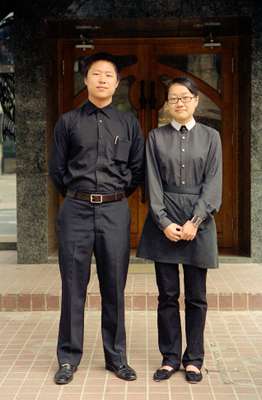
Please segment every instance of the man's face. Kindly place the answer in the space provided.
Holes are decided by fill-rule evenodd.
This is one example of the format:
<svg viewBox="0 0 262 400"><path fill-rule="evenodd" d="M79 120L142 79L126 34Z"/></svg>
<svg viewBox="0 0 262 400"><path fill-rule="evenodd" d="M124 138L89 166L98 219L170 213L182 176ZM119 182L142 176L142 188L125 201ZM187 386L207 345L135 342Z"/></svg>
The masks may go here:
<svg viewBox="0 0 262 400"><path fill-rule="evenodd" d="M86 77L85 78L85 83L87 87L88 91L88 96L89 100L106 101L111 101L113 95L119 83L114 65L111 62L100 60L93 63L89 69Z"/></svg>
<svg viewBox="0 0 262 400"><path fill-rule="evenodd" d="M194 96L188 89L188 88L183 85L178 84L174 84L169 88L168 99L168 103L169 111L176 121L182 124L189 122L192 118L195 110L198 104L198 96ZM178 102L174 101L178 100Z"/></svg>

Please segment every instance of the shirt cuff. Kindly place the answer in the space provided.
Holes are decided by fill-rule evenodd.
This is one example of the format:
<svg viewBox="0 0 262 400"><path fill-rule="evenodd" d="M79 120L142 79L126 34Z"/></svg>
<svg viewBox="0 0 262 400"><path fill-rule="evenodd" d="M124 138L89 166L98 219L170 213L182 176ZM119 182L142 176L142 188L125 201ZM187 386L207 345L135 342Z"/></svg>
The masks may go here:
<svg viewBox="0 0 262 400"><path fill-rule="evenodd" d="M200 217L196 215L194 215L190 221L191 222L193 223L196 228L198 228L201 223L202 223L203 219Z"/></svg>
<svg viewBox="0 0 262 400"><path fill-rule="evenodd" d="M165 217L164 218L163 217L159 223L159 228L163 231L164 231L166 227L173 223L170 219L169 221L169 218Z"/></svg>

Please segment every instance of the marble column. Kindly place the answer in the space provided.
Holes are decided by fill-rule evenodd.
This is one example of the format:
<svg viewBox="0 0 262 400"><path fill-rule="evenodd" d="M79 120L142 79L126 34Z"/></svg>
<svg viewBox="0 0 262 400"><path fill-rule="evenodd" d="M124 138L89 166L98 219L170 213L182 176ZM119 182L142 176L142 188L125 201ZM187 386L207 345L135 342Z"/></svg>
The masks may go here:
<svg viewBox="0 0 262 400"><path fill-rule="evenodd" d="M258 262L262 262L262 6L261 3L256 6L253 19L254 34L253 41L252 63L251 90L251 171L251 251L252 261Z"/></svg>
<svg viewBox="0 0 262 400"><path fill-rule="evenodd" d="M15 51L16 97L16 121L17 143L17 239L18 263L43 263L48 261L48 202L46 148L46 61L43 38L37 34L41 31L38 22L20 18L16 18L15 25Z"/></svg>

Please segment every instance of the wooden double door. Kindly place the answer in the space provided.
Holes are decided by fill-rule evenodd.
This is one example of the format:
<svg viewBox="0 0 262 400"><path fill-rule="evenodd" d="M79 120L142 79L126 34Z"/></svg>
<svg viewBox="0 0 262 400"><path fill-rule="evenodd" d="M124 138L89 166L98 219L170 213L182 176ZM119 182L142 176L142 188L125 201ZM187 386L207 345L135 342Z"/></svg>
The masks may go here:
<svg viewBox="0 0 262 400"><path fill-rule="evenodd" d="M59 80L59 111L64 112L74 107L78 107L87 100L87 92L83 80L83 66L84 58L96 52L104 51L109 52L117 56L121 69L121 81L114 97L113 103L121 110L133 112L139 120L146 138L151 129L169 122L171 118L168 112L166 100L166 86L174 77L182 75L191 77L198 85L200 92L200 101L195 116L197 120L215 128L220 132L223 149L223 200L222 207L216 218L220 253L233 253L237 246L238 197L237 193L236 160L237 155L234 146L234 137L236 130L235 117L236 109L234 108L237 103L235 98L233 66L235 46L233 39L225 39L220 47L209 48L203 47L203 39L146 38L118 39L100 39L94 40L93 47L83 50L76 47L76 42L69 40L60 40L58 49L61 66L61 76ZM142 190L137 190L129 200L132 213L131 234L132 248L136 247L138 243L147 211L147 205L144 201Z"/></svg>

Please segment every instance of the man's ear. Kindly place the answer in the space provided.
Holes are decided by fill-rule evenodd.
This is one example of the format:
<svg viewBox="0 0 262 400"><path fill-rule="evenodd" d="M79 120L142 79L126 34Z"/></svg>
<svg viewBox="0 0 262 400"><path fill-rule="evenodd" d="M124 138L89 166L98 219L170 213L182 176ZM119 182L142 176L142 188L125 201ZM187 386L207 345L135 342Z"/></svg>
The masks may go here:
<svg viewBox="0 0 262 400"><path fill-rule="evenodd" d="M117 90L117 86L118 87L120 82L120 78L118 79L117 80L115 89L116 88Z"/></svg>

